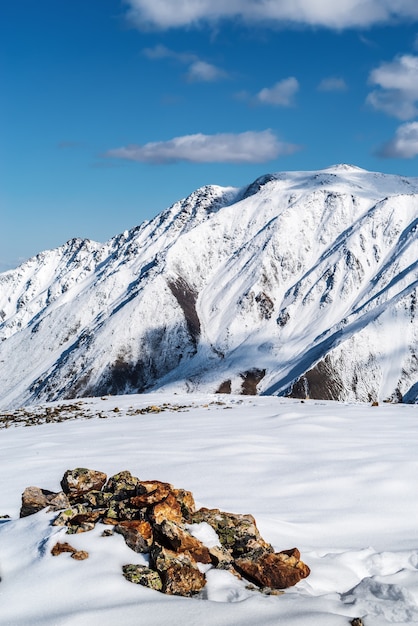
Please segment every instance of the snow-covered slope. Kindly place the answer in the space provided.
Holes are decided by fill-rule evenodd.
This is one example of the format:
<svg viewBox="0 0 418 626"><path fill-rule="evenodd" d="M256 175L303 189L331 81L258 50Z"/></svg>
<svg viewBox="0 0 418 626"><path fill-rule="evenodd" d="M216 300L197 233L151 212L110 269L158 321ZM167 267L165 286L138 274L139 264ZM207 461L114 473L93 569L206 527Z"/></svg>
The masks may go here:
<svg viewBox="0 0 418 626"><path fill-rule="evenodd" d="M0 404L5 407L69 397L150 390L252 392L345 400L403 399L414 402L418 397L417 263L418 179L371 173L353 166L340 165L316 172L288 172L264 176L245 188L203 187L148 222L101 245L87 240L72 240L60 248L39 254L14 270L0 274Z"/></svg>

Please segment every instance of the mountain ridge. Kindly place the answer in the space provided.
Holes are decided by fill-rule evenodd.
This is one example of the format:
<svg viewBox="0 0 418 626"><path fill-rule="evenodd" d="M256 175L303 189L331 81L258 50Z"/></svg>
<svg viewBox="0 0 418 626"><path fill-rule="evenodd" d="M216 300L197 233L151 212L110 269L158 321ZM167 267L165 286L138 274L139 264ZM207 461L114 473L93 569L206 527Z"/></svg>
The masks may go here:
<svg viewBox="0 0 418 626"><path fill-rule="evenodd" d="M69 397L154 390L251 392L356 401L390 400L416 402L418 335L415 322L418 279L418 250L416 232L418 224L418 179L371 172L342 163L319 171L266 174L241 188L206 185L149 220L101 244L87 239L73 239L56 249L42 252L13 270L0 274L0 371L1 406L7 407Z"/></svg>

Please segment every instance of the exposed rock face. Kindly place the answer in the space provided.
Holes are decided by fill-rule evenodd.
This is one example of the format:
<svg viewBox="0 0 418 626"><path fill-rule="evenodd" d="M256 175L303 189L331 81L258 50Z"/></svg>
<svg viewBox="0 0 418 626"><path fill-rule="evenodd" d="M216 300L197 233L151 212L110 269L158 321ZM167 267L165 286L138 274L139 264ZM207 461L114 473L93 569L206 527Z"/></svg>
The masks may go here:
<svg viewBox="0 0 418 626"><path fill-rule="evenodd" d="M22 498L22 516L31 514L47 506L61 504L63 508L52 523L56 526L66 526L68 535L93 530L98 520L112 527L101 536L113 536L113 530L122 535L130 548L137 553L149 553L150 567L127 563L123 568L123 574L127 580L173 595L194 596L206 585L206 578L199 565L228 570L237 576L244 578L268 592L292 586L309 575L309 569L301 560L297 548L275 554L273 547L260 536L254 516L223 512L218 509L202 508L196 511L193 495L184 489L175 489L171 484L159 481L142 481L125 470L108 479L104 473L84 468L76 468L65 473L61 483L66 494L57 494L34 487L26 488ZM193 534L196 524L208 524L215 532L215 541L208 547ZM67 543L57 543L51 552L54 556L68 551L74 559L81 560L88 557L88 552L78 551ZM214 545L217 536L220 544Z"/></svg>

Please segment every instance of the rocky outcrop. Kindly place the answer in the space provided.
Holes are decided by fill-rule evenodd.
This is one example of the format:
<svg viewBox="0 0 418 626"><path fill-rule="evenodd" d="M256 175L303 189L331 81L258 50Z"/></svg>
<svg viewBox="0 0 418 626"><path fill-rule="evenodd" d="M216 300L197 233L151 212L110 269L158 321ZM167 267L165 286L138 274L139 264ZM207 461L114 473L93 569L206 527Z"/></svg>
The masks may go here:
<svg viewBox="0 0 418 626"><path fill-rule="evenodd" d="M84 468L77 468L66 472L61 482L63 492L57 494L34 487L27 488L22 497L21 517L34 513L47 506L56 506L59 501L62 509L51 523L55 526L66 526L68 534L82 533L93 529L99 521L111 527L103 532L103 536L111 536L115 532L123 536L127 545L135 552L149 554L149 567L136 564L126 564L122 569L126 580L172 595L191 596L199 593L206 583L205 571L209 568L224 569L267 592L292 586L310 574L308 566L301 561L297 548L276 553L272 545L263 539L251 514L235 514L207 508L196 509L193 495L187 490L174 488L171 484L155 480L142 481L125 470L109 478L104 473ZM74 559L87 558L88 554L79 552L67 543L57 543L51 552L54 556L68 551ZM218 540L206 545L194 535L203 523L210 526Z"/></svg>

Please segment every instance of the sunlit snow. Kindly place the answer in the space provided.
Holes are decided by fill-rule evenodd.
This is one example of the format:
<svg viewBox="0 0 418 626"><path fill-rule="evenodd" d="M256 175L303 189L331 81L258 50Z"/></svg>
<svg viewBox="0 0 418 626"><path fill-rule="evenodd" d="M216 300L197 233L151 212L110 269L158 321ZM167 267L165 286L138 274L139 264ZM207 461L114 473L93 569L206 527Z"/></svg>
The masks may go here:
<svg viewBox="0 0 418 626"><path fill-rule="evenodd" d="M215 625L347 626L353 618L362 616L365 626L418 623L418 518L416 480L418 473L418 407L411 405L348 404L264 397L153 394L82 400L86 413L102 416L26 427L13 425L0 431L0 515L11 515L11 519L0 519L0 624L6 626L133 626L138 624L188 626ZM19 520L20 495L29 484L58 492L64 470L80 466L101 470L111 475L126 468L143 480L158 479L192 491L199 506L255 515L261 534L278 550L297 546L312 575L280 596L268 596L246 589L245 584L224 571L209 570L207 586L198 598L173 597L127 582L121 574L122 564L144 562L145 557L130 550L120 535L101 537L102 528L70 537L72 546L89 551L89 558L78 563L65 554L53 558L49 552L57 540L68 541L64 529L49 525L54 514L42 512ZM135 409L164 403L187 406L180 411L168 410L154 414L133 414ZM208 529L198 524L193 530L205 543L216 539Z"/></svg>

